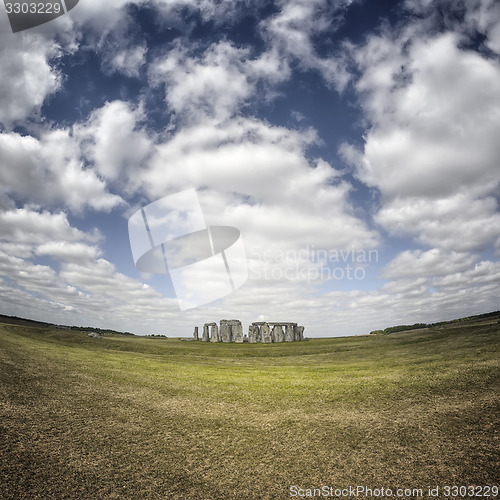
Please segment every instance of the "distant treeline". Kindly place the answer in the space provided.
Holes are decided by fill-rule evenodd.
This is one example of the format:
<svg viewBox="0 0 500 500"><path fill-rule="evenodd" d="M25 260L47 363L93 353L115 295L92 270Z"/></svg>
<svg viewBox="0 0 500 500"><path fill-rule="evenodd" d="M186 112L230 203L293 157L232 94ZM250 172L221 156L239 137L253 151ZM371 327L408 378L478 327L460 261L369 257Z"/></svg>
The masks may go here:
<svg viewBox="0 0 500 500"><path fill-rule="evenodd" d="M134 335L133 333L127 332L122 332L109 329L103 329L92 327L84 327L61 325L44 322L28 319L22 318L15 316L0 315L0 323L15 324L27 326L47 327L52 328L64 329L80 331L90 331L98 333L102 335L106 334L125 335Z"/></svg>
<svg viewBox="0 0 500 500"><path fill-rule="evenodd" d="M43 322L22 318L15 316L0 315L0 323L14 324L25 325L30 326L49 327L57 326L50 323Z"/></svg>
<svg viewBox="0 0 500 500"><path fill-rule="evenodd" d="M424 323L416 323L412 325L399 325L386 328L383 330L375 330L370 332L370 334L387 334L409 330L418 329L441 326L450 324L470 322L478 321L490 318L500 317L500 311L496 311L494 312L488 313L451 320L428 324Z"/></svg>
<svg viewBox="0 0 500 500"><path fill-rule="evenodd" d="M432 325L422 323L416 323L412 325L399 325L386 328L383 330L375 330L369 333L372 334L388 334L402 331L409 330L425 328L426 328Z"/></svg>
<svg viewBox="0 0 500 500"><path fill-rule="evenodd" d="M467 322L482 321L480 320L491 318L500 317L500 311L494 311L494 312L477 315L473 316L465 317L453 320L435 323L429 326L440 326L448 324Z"/></svg>
<svg viewBox="0 0 500 500"><path fill-rule="evenodd" d="M130 332L122 332L109 329L103 329L92 327L82 327L74 326L66 327L59 325L54 325L60 328L67 328L71 330L82 331L91 331L97 333L101 335L109 334L118 335L129 335L133 336L136 335Z"/></svg>

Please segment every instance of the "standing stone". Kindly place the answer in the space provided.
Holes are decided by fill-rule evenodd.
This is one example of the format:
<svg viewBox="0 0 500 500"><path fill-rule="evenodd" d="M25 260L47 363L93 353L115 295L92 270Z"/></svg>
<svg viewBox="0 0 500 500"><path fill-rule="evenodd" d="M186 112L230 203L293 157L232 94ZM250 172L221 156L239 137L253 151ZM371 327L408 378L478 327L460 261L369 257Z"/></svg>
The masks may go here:
<svg viewBox="0 0 500 500"><path fill-rule="evenodd" d="M198 327L196 326L194 329L193 337L195 341L198 341L199 339L198 331Z"/></svg>
<svg viewBox="0 0 500 500"><path fill-rule="evenodd" d="M261 331L262 341L264 343L271 343L271 335L270 328L268 324L269 323L265 323L261 326L260 333Z"/></svg>
<svg viewBox="0 0 500 500"><path fill-rule="evenodd" d="M262 342L262 336L261 327L258 325L254 325L256 328L256 342L258 343Z"/></svg>
<svg viewBox="0 0 500 500"><path fill-rule="evenodd" d="M273 328L273 332L272 334L273 338L273 342L277 342L280 343L284 341L284 335L283 330L281 325L276 324Z"/></svg>
<svg viewBox="0 0 500 500"><path fill-rule="evenodd" d="M295 333L295 340L300 341L304 340L303 339L303 335L304 327L302 326L296 326L294 327Z"/></svg>
<svg viewBox="0 0 500 500"><path fill-rule="evenodd" d="M295 339L294 330L294 326L291 324L287 324L285 328L285 341L288 342L293 342Z"/></svg>
<svg viewBox="0 0 500 500"><path fill-rule="evenodd" d="M271 331L270 335L271 339L271 343L275 343L276 341L275 337L276 329L275 331L275 326L271 328L271 325L270 327Z"/></svg>
<svg viewBox="0 0 500 500"><path fill-rule="evenodd" d="M227 322L227 320L221 320L220 325L220 338L222 342L231 342L231 330L230 326Z"/></svg>
<svg viewBox="0 0 500 500"><path fill-rule="evenodd" d="M237 343L243 343L243 333L242 326L240 321L233 322L231 326L232 341L236 342Z"/></svg>
<svg viewBox="0 0 500 500"><path fill-rule="evenodd" d="M218 327L216 323L215 323L211 325L211 342L219 342L219 334Z"/></svg>
<svg viewBox="0 0 500 500"><path fill-rule="evenodd" d="M207 342L210 340L209 337L208 323L207 325L206 323L203 327L202 341Z"/></svg>
<svg viewBox="0 0 500 500"><path fill-rule="evenodd" d="M251 343L256 343L257 341L258 326L256 325L251 324L250 326L249 324L248 338L248 342Z"/></svg>

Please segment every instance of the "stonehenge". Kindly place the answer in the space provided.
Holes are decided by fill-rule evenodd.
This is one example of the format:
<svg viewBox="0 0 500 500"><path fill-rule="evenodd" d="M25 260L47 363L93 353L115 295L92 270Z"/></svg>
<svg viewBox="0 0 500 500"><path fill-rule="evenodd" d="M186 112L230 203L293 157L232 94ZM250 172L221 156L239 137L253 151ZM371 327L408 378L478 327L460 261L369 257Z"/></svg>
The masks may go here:
<svg viewBox="0 0 500 500"><path fill-rule="evenodd" d="M276 323L273 327L271 335L272 342L283 342L284 340L284 335L282 326Z"/></svg>
<svg viewBox="0 0 500 500"><path fill-rule="evenodd" d="M219 328L216 322L205 323L203 326L203 332L201 340L205 342L222 342L226 343L230 342L241 343L245 342L252 343L277 343L299 341L304 340L304 327L292 322L254 322L249 325L248 331L248 335L244 335L241 321L237 320L229 320L221 319ZM194 340L198 340L198 327L196 327L193 335Z"/></svg>
<svg viewBox="0 0 500 500"><path fill-rule="evenodd" d="M213 342L219 342L219 340L220 340L218 327L216 323L213 323L209 325L211 326L210 330L210 341Z"/></svg>
<svg viewBox="0 0 500 500"><path fill-rule="evenodd" d="M271 343L272 339L271 338L271 334L270 327L268 323L264 323L260 328L262 340L263 343Z"/></svg>
<svg viewBox="0 0 500 500"><path fill-rule="evenodd" d="M232 342L243 343L243 334L242 325L239 320L220 320L221 327L221 331L224 331L224 334L221 339L222 342Z"/></svg>
<svg viewBox="0 0 500 500"><path fill-rule="evenodd" d="M259 331L259 329L257 325L251 324L250 326L249 324L248 341L250 343L256 343L261 341L256 339L259 337L257 335Z"/></svg>
<svg viewBox="0 0 500 500"><path fill-rule="evenodd" d="M203 327L202 341L204 341L208 342L209 340L209 335L208 324L205 324Z"/></svg>

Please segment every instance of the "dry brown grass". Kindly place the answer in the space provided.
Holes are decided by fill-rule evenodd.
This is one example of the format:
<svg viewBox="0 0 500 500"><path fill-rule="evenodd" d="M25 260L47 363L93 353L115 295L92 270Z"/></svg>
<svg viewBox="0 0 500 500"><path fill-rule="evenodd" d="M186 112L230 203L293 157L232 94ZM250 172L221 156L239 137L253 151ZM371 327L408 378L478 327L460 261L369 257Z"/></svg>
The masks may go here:
<svg viewBox="0 0 500 500"><path fill-rule="evenodd" d="M0 328L0 497L4 499L175 498L184 499L288 499L290 485L305 487L364 485L372 487L423 487L450 484L493 484L499 478L499 325L487 325L408 332L381 337L326 339L286 345L220 345L134 338L87 339L86 334L3 324Z"/></svg>

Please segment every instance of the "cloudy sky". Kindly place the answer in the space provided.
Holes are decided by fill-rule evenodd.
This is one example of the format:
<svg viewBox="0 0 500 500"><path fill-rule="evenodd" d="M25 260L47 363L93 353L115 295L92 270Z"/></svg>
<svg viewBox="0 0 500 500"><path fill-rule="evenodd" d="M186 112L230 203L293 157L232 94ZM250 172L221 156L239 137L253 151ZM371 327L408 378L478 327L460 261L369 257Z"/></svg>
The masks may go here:
<svg viewBox="0 0 500 500"><path fill-rule="evenodd" d="M70 13L39 27L12 34L3 4L0 15L0 313L63 324L88 325L143 334L190 335L194 326L224 318L240 318L246 328L251 320L299 321L309 337L362 334L394 324L437 321L496 310L500 293L500 3L490 0L415 0L374 2L366 0L116 0L112 2L82 0ZM175 194L195 188L206 226L230 226L240 231L246 257L248 279L235 290L209 303L181 310L171 276L136 269L129 239L128 219L142 207ZM218 290L220 273L197 273L200 292Z"/></svg>

